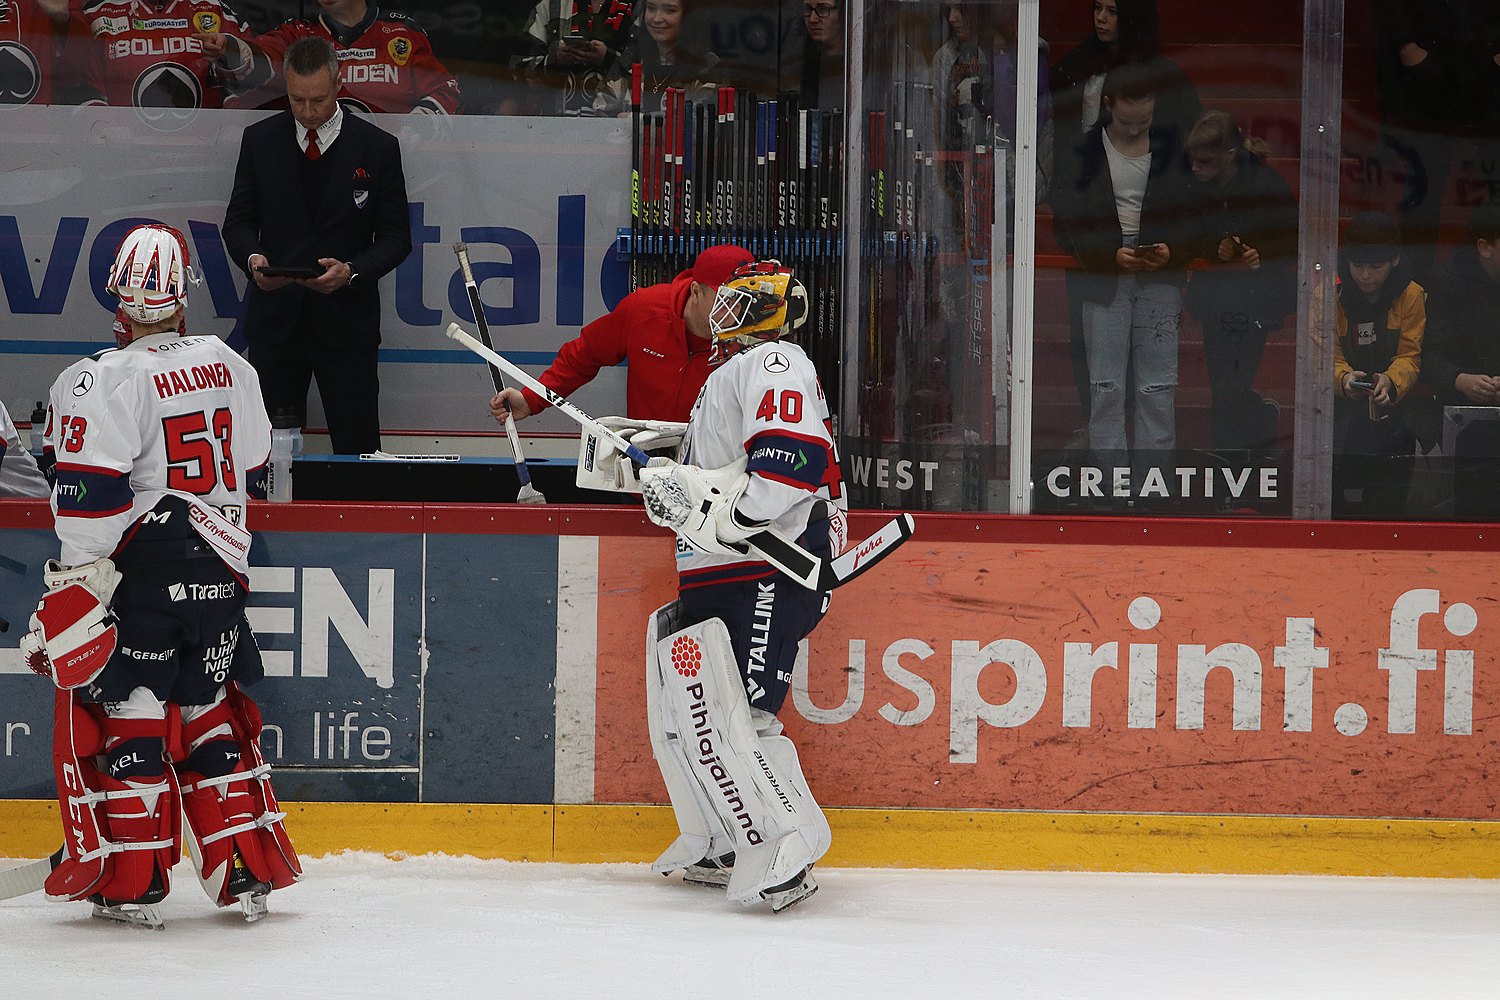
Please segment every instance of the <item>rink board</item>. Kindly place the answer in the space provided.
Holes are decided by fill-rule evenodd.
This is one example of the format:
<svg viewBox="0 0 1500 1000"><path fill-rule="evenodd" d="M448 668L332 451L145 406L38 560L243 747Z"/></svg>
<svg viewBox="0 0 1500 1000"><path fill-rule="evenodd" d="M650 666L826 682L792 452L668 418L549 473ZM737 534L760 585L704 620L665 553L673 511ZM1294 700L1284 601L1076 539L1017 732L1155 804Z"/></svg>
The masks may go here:
<svg viewBox="0 0 1500 1000"><path fill-rule="evenodd" d="M1494 530L1485 526L1120 521L924 515L915 538L878 570L841 590L799 662L783 717L837 832L832 864L1494 875L1500 812L1489 775L1499 761ZM671 821L645 732L641 661L645 615L675 593L670 544L635 511L615 507L257 505L251 621L271 675L254 690L269 723L262 743L310 853L347 847L413 853L435 850L532 859L631 860L652 855ZM0 856L34 854L51 834L50 689L20 668L16 627L0 638L0 800L0 825ZM56 549L45 504L0 501L0 616L23 623L39 588L39 564ZM881 518L862 514L854 534L870 531Z"/></svg>

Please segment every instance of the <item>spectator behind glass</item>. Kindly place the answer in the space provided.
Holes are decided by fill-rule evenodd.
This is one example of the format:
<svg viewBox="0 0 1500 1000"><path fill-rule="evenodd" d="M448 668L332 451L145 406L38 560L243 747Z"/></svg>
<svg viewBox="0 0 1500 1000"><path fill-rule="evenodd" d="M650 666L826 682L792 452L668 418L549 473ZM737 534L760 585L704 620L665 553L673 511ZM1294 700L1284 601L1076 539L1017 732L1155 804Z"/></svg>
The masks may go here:
<svg viewBox="0 0 1500 1000"><path fill-rule="evenodd" d="M1399 231L1393 219L1379 212L1364 212L1350 220L1342 241L1335 345L1334 516L1353 518L1398 518L1405 514L1414 460L1415 437L1402 403L1419 376L1426 321L1425 293L1402 264Z"/></svg>
<svg viewBox="0 0 1500 1000"><path fill-rule="evenodd" d="M198 109L240 105L233 97L261 85L270 78L270 63L249 44L251 34L248 24L220 0L177 0L170 14L144 17L139 0L102 0L86 5L74 4L72 16L78 43L68 49L80 59L83 103L141 108L144 120L169 131Z"/></svg>
<svg viewBox="0 0 1500 1000"><path fill-rule="evenodd" d="M514 60L514 66L531 89L523 103L502 105L501 112L577 116L614 115L629 109L628 98L623 105L611 95L628 94L628 68L621 54L630 46L637 3L633 0L538 0L526 27L525 53Z"/></svg>
<svg viewBox="0 0 1500 1000"><path fill-rule="evenodd" d="M1274 400L1264 399L1252 389L1269 332L1280 329L1295 306L1298 218L1296 201L1285 180L1263 159L1268 148L1263 142L1244 138L1231 115L1221 110L1205 111L1187 135L1187 154L1194 179L1191 216L1201 236L1195 251L1208 265L1192 274L1184 301L1187 310L1202 326L1205 360L1211 393L1210 430L1212 447L1228 449L1265 448L1275 446L1279 408Z"/></svg>
<svg viewBox="0 0 1500 1000"><path fill-rule="evenodd" d="M1180 67L1160 55L1156 0L1092 0L1093 32L1051 67L1050 78L1057 176L1053 188L1069 184L1066 175L1078 163L1077 146L1099 119L1104 78L1108 71L1127 62L1151 62L1160 80L1152 121L1155 128L1175 131L1179 149L1182 136L1202 111L1196 90ZM1090 406L1089 378L1082 336L1081 301L1076 272L1068 271L1064 278L1069 307L1070 346L1073 375L1086 425ZM1085 0L1067 0L1081 9Z"/></svg>
<svg viewBox="0 0 1500 1000"><path fill-rule="evenodd" d="M1014 192L1014 147L1017 97L1016 6L1012 1L997 8L992 3L955 3L942 6L949 36L934 56L931 76L940 149L971 150L977 145L989 145L998 137L1012 142L1007 159L1007 192ZM1045 198L1051 181L1053 150L1050 92L1046 69L1048 48L1045 40L1040 40L1038 58L1037 199Z"/></svg>
<svg viewBox="0 0 1500 1000"><path fill-rule="evenodd" d="M57 94L67 85L58 78L58 70L62 68L69 20L68 0L10 0L8 13L0 17L0 53L6 53L7 70L0 74L0 108L10 105L62 103Z"/></svg>
<svg viewBox="0 0 1500 1000"><path fill-rule="evenodd" d="M1465 151L1488 172L1485 189L1464 197L1467 204L1490 200L1500 178L1494 166L1500 150L1500 6L1494 0L1373 0L1377 56L1377 88L1383 124L1382 144L1399 161L1406 185L1398 211L1407 263L1418 282L1425 278L1435 258L1445 191L1455 160Z"/></svg>
<svg viewBox="0 0 1500 1000"><path fill-rule="evenodd" d="M1468 242L1434 270L1427 285L1427 331L1422 350L1422 382L1433 389L1440 405L1500 406L1500 206L1489 204L1476 208L1469 217Z"/></svg>
<svg viewBox="0 0 1500 1000"><path fill-rule="evenodd" d="M289 45L303 37L322 37L334 45L340 61L340 102L355 111L380 113L452 115L459 111L460 93L456 78L436 56L424 30L403 13L357 0L316 0L323 11L315 20L288 19L275 29L254 39L279 68Z"/></svg>
<svg viewBox="0 0 1500 1000"><path fill-rule="evenodd" d="M1175 412L1181 296L1191 252L1184 228L1188 179L1175 129L1154 126L1155 92L1160 83L1149 63L1126 63L1109 72L1101 97L1103 117L1080 144L1077 167L1053 193L1059 239L1081 266L1075 289L1081 298L1083 334L1091 399L1089 442L1096 464L1108 468L1127 467L1131 446L1138 454L1139 483L1149 464L1168 459L1175 446ZM1127 445L1126 414L1133 411L1133 440Z"/></svg>
<svg viewBox="0 0 1500 1000"><path fill-rule="evenodd" d="M807 36L804 46L799 104L804 108L838 109L844 106L845 28L843 13L843 0L806 0L802 6L803 25Z"/></svg>
<svg viewBox="0 0 1500 1000"><path fill-rule="evenodd" d="M686 89L688 101L708 99L715 85L713 78L720 61L718 56L707 48L707 37L694 14L700 0L646 0L632 44L622 58L627 69L638 61L642 66L642 112L654 113L663 111L663 93L667 87ZM605 107L619 108L620 115L631 114L628 70L610 91Z"/></svg>

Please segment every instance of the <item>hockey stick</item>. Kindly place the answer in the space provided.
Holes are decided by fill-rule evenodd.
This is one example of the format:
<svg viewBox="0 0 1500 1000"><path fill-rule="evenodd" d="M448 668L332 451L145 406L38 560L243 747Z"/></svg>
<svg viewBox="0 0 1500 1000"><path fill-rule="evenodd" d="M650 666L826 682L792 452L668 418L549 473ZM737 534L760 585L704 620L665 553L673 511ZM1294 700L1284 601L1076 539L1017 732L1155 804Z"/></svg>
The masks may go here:
<svg viewBox="0 0 1500 1000"><path fill-rule="evenodd" d="M533 485L516 429L514 417L508 414L504 425L514 456L516 471L520 484L516 502L526 504L541 504L546 502L544 495ZM453 249L459 261L468 297L481 338L486 346L491 346L492 342L479 293L471 268L466 242L454 243ZM496 393L503 391L505 386L500 370L490 365L492 382Z"/></svg>
<svg viewBox="0 0 1500 1000"><path fill-rule="evenodd" d="M28 894L42 889L46 879L53 869L52 861L48 858L43 858L0 872L0 901Z"/></svg>
<svg viewBox="0 0 1500 1000"><path fill-rule="evenodd" d="M845 554L831 560L810 553L795 542L769 530L758 532L746 540L751 552L809 589L820 591L832 590L866 571L910 537L914 530L914 522L910 514L903 513ZM614 430L604 425L503 357L476 340L454 322L444 331L447 336L503 370L521 384L527 386L587 430L609 440L642 469L649 464L650 457Z"/></svg>

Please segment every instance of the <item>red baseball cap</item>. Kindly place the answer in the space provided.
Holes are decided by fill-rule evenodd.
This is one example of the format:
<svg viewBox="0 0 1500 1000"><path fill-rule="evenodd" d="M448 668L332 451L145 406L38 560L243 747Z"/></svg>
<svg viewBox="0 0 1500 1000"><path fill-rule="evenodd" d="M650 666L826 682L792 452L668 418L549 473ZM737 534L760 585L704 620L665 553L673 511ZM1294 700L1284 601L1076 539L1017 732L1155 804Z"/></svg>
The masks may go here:
<svg viewBox="0 0 1500 1000"><path fill-rule="evenodd" d="M748 251L738 245L726 244L709 247L702 251L697 257L691 269L686 274L696 281L714 288L721 286L730 279L736 269L745 264L753 262L754 256Z"/></svg>

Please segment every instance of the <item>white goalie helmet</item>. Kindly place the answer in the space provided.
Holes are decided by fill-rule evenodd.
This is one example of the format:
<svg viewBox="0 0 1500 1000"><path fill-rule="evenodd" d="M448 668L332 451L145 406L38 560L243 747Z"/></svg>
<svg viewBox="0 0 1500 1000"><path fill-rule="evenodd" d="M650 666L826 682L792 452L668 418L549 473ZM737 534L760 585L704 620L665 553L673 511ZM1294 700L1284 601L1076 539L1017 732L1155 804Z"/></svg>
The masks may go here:
<svg viewBox="0 0 1500 1000"><path fill-rule="evenodd" d="M789 336L805 324L809 310L806 288L777 260L762 260L743 265L718 289L710 311L710 327L713 340L710 365L717 364L742 347Z"/></svg>
<svg viewBox="0 0 1500 1000"><path fill-rule="evenodd" d="M133 228L122 241L118 249L106 283L108 290L119 298L121 308L130 319L143 324L153 324L167 318L187 303L187 284L198 284L199 279L191 264L186 240L182 233L168 225L148 224Z"/></svg>

